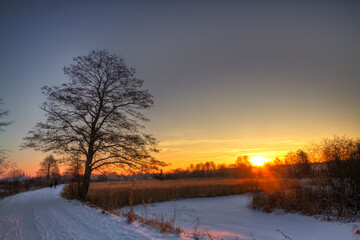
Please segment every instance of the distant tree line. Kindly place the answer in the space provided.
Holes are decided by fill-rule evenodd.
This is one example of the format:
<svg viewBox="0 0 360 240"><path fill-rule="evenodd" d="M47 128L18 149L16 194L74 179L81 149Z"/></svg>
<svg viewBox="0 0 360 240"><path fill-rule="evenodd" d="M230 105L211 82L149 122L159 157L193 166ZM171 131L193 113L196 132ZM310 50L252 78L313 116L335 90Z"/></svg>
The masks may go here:
<svg viewBox="0 0 360 240"><path fill-rule="evenodd" d="M221 164L217 164L213 161L209 161L204 163L191 164L185 169L178 168L173 170L171 170L164 174L153 174L154 177L158 179L169 179L192 178L198 178L221 177L246 178L251 177L251 165L249 161L249 156L239 156L235 163L231 164L227 164L223 163Z"/></svg>

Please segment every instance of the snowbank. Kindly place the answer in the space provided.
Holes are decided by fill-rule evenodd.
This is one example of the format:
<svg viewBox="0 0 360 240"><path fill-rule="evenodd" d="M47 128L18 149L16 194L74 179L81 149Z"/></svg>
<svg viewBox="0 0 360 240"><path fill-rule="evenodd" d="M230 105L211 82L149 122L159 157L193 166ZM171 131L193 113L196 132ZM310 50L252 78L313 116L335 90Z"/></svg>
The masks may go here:
<svg viewBox="0 0 360 240"><path fill-rule="evenodd" d="M181 200L174 202L167 202L151 204L147 206L148 216L154 213L169 217L173 217L175 207L176 211L176 225L191 231L196 227L199 232L208 232L213 235L227 239L239 239L274 240L285 239L278 229L287 235L293 240L326 240L353 239L353 228L360 225L359 223L349 223L327 222L316 219L312 217L302 216L295 214L286 214L264 213L251 210L247 206L250 195L236 195L232 196ZM140 205L134 207L135 213L140 215L144 213L144 207Z"/></svg>

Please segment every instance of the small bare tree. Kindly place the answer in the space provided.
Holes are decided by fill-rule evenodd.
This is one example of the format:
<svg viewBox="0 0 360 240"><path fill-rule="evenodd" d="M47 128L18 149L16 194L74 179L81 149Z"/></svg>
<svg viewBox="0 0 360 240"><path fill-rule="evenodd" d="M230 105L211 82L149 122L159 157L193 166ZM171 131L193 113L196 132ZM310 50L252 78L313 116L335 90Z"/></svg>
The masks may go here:
<svg viewBox="0 0 360 240"><path fill-rule="evenodd" d="M84 162L81 158L81 153L75 153L65 158L63 162L67 164L67 168L65 170L64 174L68 175L69 176L71 181L76 183L77 187L77 191L79 191L81 184L81 179L83 175L84 171L84 166L85 160Z"/></svg>
<svg viewBox="0 0 360 240"><path fill-rule="evenodd" d="M13 122L9 121L0 121L0 132L1 132L5 131L3 129L3 127L5 127L11 124ZM0 109L0 119L4 118L5 117L9 114L9 111L8 110ZM3 99L0 99L0 104L3 104Z"/></svg>
<svg viewBox="0 0 360 240"><path fill-rule="evenodd" d="M44 177L48 180L49 183L51 179L53 179L58 178L60 175L60 171L58 165L58 160L53 157L53 155L49 155L41 162L40 163L40 168L38 172L38 175Z"/></svg>
<svg viewBox="0 0 360 240"><path fill-rule="evenodd" d="M7 155L6 150L3 149L1 145L0 147L0 176L2 176L5 172L9 164L7 160ZM11 124L13 122L9 121L0 121L0 133L4 131L3 128ZM9 111L8 110L0 109L0 119L2 119L6 117L9 113ZM3 104L3 101L4 100L0 99L0 105Z"/></svg>
<svg viewBox="0 0 360 240"><path fill-rule="evenodd" d="M294 177L301 178L305 177L309 177L312 173L311 164L309 158L308 153L300 149L299 149L295 152L291 151L286 154L284 158L284 162L287 166L289 169L289 173Z"/></svg>
<svg viewBox="0 0 360 240"><path fill-rule="evenodd" d="M6 186L9 195L19 193L21 189L21 178L24 177L25 174L23 170L16 167L16 165L13 165L11 169L6 173Z"/></svg>
<svg viewBox="0 0 360 240"><path fill-rule="evenodd" d="M49 87L43 87L43 92L47 97L47 101L42 104L41 109L46 112L47 121L38 123L25 139L23 147L27 147L47 152L52 151L56 153L65 154L81 153L81 157L84 162L84 174L81 187L78 195L78 199L84 199L88 191L91 173L95 170L108 165L113 165L123 168L129 167L134 168L153 169L166 164L153 158L150 153L156 151L156 141L152 136L141 131L143 127L140 122L148 120L140 110L151 108L153 104L152 97L148 91L142 89L143 81L134 76L135 70L127 66L122 58L116 55L109 54L105 49L100 51L92 51L86 56L81 56L74 58L74 64L64 68L64 73L69 77L69 81L61 86Z"/></svg>

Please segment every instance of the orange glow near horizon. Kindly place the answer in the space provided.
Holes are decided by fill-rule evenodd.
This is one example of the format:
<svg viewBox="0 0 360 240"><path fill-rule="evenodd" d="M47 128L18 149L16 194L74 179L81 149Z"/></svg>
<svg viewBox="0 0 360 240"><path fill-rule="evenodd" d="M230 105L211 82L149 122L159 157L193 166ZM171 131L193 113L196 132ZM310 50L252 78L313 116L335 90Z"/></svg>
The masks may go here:
<svg viewBox="0 0 360 240"><path fill-rule="evenodd" d="M263 166L265 163L271 161L267 158L265 158L260 156L257 156L250 158L250 160L249 160L252 165L255 166Z"/></svg>
<svg viewBox="0 0 360 240"><path fill-rule="evenodd" d="M169 164L170 165L162 168L163 172L171 171L178 168L185 169L191 164L195 165L199 163L203 163L213 161L216 165L223 164L234 164L239 156L248 156L251 165L261 167L266 163L272 161L277 157L282 158L290 151L294 151L305 146L307 142L303 139L281 138L274 138L270 139L264 138L256 138L244 139L232 138L210 139L201 139L199 135L199 138L193 139L189 139L183 140L180 136L177 140L160 139L159 147L162 151L154 154L154 157ZM30 150L17 151L14 148L7 160L16 163L16 166L32 176L36 176L36 174L39 169L39 164L49 153L43 153ZM55 155L57 159L63 157ZM66 166L62 166L61 173Z"/></svg>

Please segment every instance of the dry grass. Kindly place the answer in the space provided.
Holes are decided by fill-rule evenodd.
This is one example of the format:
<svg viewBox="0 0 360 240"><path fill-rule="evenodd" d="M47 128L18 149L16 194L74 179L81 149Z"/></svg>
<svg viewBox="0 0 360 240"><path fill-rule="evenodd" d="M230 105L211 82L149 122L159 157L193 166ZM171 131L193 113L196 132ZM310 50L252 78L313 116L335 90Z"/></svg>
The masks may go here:
<svg viewBox="0 0 360 240"><path fill-rule="evenodd" d="M272 179L206 179L198 180L192 179L188 180L172 180L160 181L156 180L140 181L136 181L132 189L132 182L107 182L103 183L91 182L87 198L87 200L90 204L95 205L104 209L109 210L117 209L127 205L131 202L135 205L144 203L168 201L170 200L203 197L210 197L242 194L248 192L258 192L256 191L272 192L295 186L299 184L296 180L281 181ZM63 194L65 198L74 198L74 187L70 184L65 187Z"/></svg>
<svg viewBox="0 0 360 240"><path fill-rule="evenodd" d="M150 219L135 215L135 214L129 212L121 214L126 217L129 224L135 221L137 221L145 225L147 225L153 228L159 229L161 233L168 233L179 234L183 231L178 227L174 227L176 226L170 221L166 219L162 216L157 215Z"/></svg>
<svg viewBox="0 0 360 240"><path fill-rule="evenodd" d="M337 220L351 222L359 218L357 212L347 207L346 206L345 197L339 200L331 189L327 189L311 184L304 184L303 186L276 191L268 193L262 192L257 192L253 193L250 203L250 207L255 210L258 210L266 212L271 212L276 209L281 209L286 212L295 213L300 213L306 215L316 215L320 217L324 220Z"/></svg>

